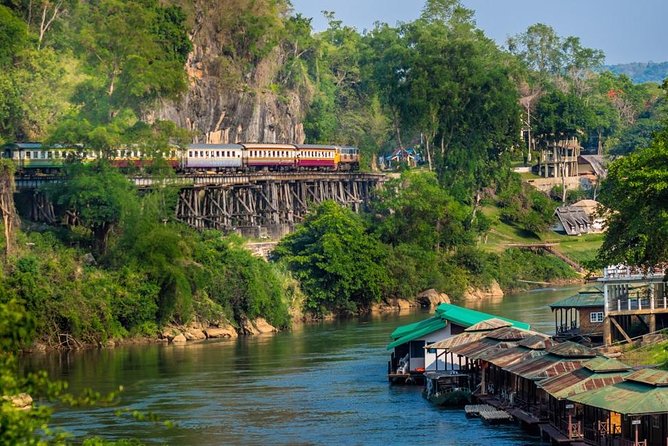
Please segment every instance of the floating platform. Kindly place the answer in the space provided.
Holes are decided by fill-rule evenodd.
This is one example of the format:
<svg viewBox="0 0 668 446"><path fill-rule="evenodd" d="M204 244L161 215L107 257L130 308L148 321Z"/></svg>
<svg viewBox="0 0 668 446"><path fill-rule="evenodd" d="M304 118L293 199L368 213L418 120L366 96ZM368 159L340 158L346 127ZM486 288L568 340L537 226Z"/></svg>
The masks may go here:
<svg viewBox="0 0 668 446"><path fill-rule="evenodd" d="M480 412L480 418L485 422L491 424L497 424L508 423L514 421L514 418L507 412L503 410L493 410L487 411Z"/></svg>
<svg viewBox="0 0 668 446"><path fill-rule="evenodd" d="M479 417L482 411L483 412L495 411L496 409L495 407L485 404L477 404L473 405L466 405L464 408L467 417Z"/></svg>

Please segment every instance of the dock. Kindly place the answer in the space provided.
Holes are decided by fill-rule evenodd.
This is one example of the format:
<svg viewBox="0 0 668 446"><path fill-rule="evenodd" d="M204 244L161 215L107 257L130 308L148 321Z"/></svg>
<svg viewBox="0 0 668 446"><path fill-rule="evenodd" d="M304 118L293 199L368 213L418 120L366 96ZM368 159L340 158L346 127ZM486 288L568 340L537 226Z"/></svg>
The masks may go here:
<svg viewBox="0 0 668 446"><path fill-rule="evenodd" d="M481 412L493 411L496 410L494 407L486 404L474 404L472 405L467 405L464 407L465 413L467 417L479 417Z"/></svg>
<svg viewBox="0 0 668 446"><path fill-rule="evenodd" d="M473 405L466 405L464 409L467 417L479 417L484 421L491 424L497 424L505 422L510 422L514 420L511 414L510 414L504 410L499 409L487 404L477 404Z"/></svg>

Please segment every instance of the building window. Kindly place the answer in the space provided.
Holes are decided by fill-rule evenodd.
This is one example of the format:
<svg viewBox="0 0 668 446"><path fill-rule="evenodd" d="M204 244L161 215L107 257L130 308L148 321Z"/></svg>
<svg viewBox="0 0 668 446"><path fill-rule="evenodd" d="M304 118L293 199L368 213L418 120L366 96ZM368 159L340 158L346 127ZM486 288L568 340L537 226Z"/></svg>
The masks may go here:
<svg viewBox="0 0 668 446"><path fill-rule="evenodd" d="M593 312L591 313L590 314L590 322L593 323L598 323L603 322L604 318L604 313L602 312Z"/></svg>

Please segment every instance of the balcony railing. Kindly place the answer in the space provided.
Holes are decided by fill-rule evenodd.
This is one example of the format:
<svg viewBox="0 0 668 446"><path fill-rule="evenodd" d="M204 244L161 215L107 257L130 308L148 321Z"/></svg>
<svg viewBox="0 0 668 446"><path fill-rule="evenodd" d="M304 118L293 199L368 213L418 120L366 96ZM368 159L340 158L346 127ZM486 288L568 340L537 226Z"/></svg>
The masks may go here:
<svg viewBox="0 0 668 446"><path fill-rule="evenodd" d="M650 311L661 309L662 310L668 310L668 297L664 295L660 297L635 297L627 296L610 299L609 311L615 311L619 312L630 311L639 311L643 310Z"/></svg>

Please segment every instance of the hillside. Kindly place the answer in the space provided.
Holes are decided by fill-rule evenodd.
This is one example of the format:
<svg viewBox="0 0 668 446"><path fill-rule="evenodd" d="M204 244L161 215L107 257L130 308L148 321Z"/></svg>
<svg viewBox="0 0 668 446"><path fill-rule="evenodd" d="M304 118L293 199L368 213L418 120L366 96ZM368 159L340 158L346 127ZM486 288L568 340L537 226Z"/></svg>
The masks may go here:
<svg viewBox="0 0 668 446"><path fill-rule="evenodd" d="M648 82L654 82L660 85L668 76L668 62L633 62L635 63L620 64L604 66L604 70L608 70L618 75L624 74L630 78L634 83L638 84Z"/></svg>

